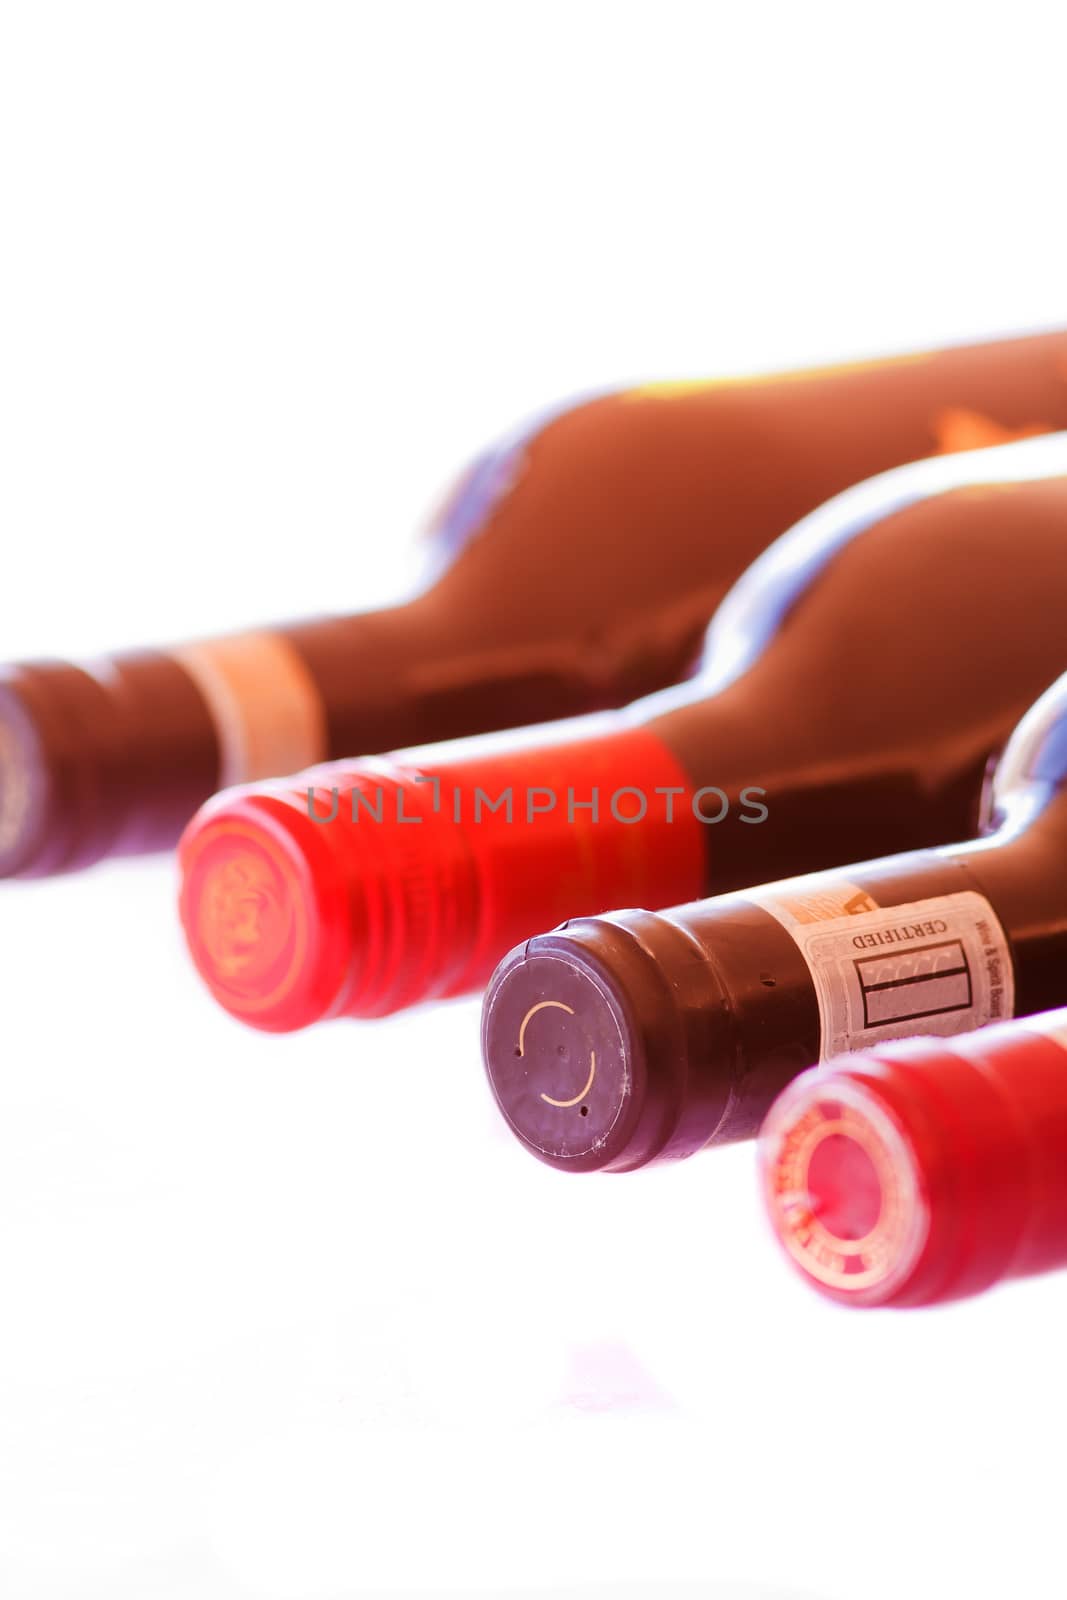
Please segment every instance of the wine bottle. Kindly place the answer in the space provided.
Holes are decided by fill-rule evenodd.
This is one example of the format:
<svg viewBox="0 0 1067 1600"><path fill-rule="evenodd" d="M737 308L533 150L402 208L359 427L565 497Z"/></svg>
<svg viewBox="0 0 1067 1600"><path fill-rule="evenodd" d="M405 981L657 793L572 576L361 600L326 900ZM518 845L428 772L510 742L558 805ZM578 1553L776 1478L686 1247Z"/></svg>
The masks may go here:
<svg viewBox="0 0 1067 1600"><path fill-rule="evenodd" d="M0 672L0 875L36 875L85 866L101 858L169 847L200 802L221 786L250 782L326 760L618 706L683 677L694 665L707 621L726 589L758 552L825 497L873 472L937 451L1067 426L1067 334L1056 333L821 371L711 384L650 385L560 408L489 452L466 477L432 530L426 585L410 602L376 612L271 627L164 649L132 652L82 666L41 660Z"/></svg>
<svg viewBox="0 0 1067 1600"><path fill-rule="evenodd" d="M972 831L986 760L1066 662L1062 616L1067 598L1067 434L912 465L850 490L815 513L756 562L715 616L701 678L620 712L541 729L402 753L389 760L332 764L281 783L216 797L191 824L180 848L183 922L196 965L221 1004L254 1026L283 1031L333 1016L380 1016L417 1002L478 989L510 946L569 917L623 904L656 907L873 854L942 843Z"/></svg>
<svg viewBox="0 0 1067 1600"><path fill-rule="evenodd" d="M627 1170L754 1135L777 1092L814 1062L918 1034L949 1035L1067 1004L1067 679L1064 674L1019 723L986 790L977 840L911 852L724 895L659 913L633 909L577 921L527 941L504 960L489 987L483 1013L483 1049L493 1092L511 1128L533 1154L566 1171ZM992 682L976 683L975 698L983 717L994 698ZM1021 594L1004 596L1006 618Z"/></svg>
<svg viewBox="0 0 1067 1600"><path fill-rule="evenodd" d="M759 1140L761 1184L773 1229L804 1278L831 1298L853 1306L922 1306L977 1294L1005 1278L1038 1274L1067 1265L1067 1008L946 1040L927 1038L889 1045L805 1072L771 1106Z"/></svg>

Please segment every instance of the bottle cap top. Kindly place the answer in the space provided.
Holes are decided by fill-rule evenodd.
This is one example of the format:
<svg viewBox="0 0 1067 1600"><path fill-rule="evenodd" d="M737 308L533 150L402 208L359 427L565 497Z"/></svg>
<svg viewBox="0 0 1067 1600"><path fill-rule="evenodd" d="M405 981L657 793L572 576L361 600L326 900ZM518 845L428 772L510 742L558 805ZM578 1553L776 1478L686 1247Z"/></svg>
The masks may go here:
<svg viewBox="0 0 1067 1600"><path fill-rule="evenodd" d="M86 668L58 661L25 662L0 671L0 876L31 876L83 868L112 853L136 853L173 846L190 815L214 787L219 766L215 730L200 695L182 667L163 652L137 652Z"/></svg>
<svg viewBox="0 0 1067 1600"><path fill-rule="evenodd" d="M632 1170L656 1158L678 1134L684 1087L690 1068L690 1043L671 979L682 934L667 920L646 912L633 911L569 922L516 948L496 969L485 998L482 1028L483 1055L493 1094L514 1133L534 1156L560 1169L574 1172ZM722 1106L716 1102L705 1120L713 1127Z"/></svg>
<svg viewBox="0 0 1067 1600"><path fill-rule="evenodd" d="M624 1008L594 965L578 960L565 948L556 951L518 952L509 957L493 982L484 1020L485 1057L493 1090L502 1111L517 1136L534 1154L555 1165L583 1172L606 1164L618 1142L619 1123L626 1124L643 1061Z"/></svg>
<svg viewBox="0 0 1067 1600"><path fill-rule="evenodd" d="M768 1115L760 1136L760 1167L764 1197L775 1232L795 1264L818 1287L833 1298L860 1306L886 1303L909 1280L923 1252L930 1230L930 1213L919 1159L905 1130L873 1085L839 1072L816 1068L802 1075L780 1095Z"/></svg>
<svg viewBox="0 0 1067 1600"><path fill-rule="evenodd" d="M228 793L224 805L208 806L186 831L178 851L182 877L180 912L191 955L199 973L222 1006L245 1022L269 1031L289 1031L325 1014L341 986L346 965L347 933L344 899L312 822L282 796L260 793Z"/></svg>
<svg viewBox="0 0 1067 1600"><path fill-rule="evenodd" d="M33 871L43 856L53 829L58 793L54 760L50 762L46 731L39 718L34 717L16 683L10 677L0 683L0 878Z"/></svg>

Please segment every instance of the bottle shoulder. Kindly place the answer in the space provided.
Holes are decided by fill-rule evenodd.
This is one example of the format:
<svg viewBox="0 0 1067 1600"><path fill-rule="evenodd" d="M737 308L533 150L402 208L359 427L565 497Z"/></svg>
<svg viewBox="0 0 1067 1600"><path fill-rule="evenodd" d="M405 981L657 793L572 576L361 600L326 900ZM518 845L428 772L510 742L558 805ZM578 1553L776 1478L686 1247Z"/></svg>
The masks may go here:
<svg viewBox="0 0 1067 1600"><path fill-rule="evenodd" d="M748 670L763 654L792 613L821 585L835 559L867 549L880 529L899 514L962 491L986 489L1053 480L1067 476L1067 433L1057 433L990 448L930 458L881 473L834 496L783 534L756 559L726 595L708 629L700 678L710 693L722 688ZM934 515L956 513L952 503L934 507ZM897 589L891 570L879 575ZM906 519L897 536L908 537Z"/></svg>

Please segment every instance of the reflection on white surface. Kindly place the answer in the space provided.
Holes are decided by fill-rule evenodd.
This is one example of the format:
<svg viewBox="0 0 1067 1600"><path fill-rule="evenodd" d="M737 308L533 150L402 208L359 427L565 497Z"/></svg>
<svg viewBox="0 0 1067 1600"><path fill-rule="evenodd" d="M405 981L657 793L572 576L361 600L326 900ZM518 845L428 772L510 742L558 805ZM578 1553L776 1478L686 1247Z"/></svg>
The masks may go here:
<svg viewBox="0 0 1067 1600"><path fill-rule="evenodd" d="M661 1386L625 1342L619 1339L602 1339L596 1342L571 1346L562 1397L565 1404L581 1411L628 1413L647 1411L673 1411L677 1403Z"/></svg>
<svg viewBox="0 0 1067 1600"><path fill-rule="evenodd" d="M438 1600L443 1597L466 1595L471 1600L662 1600L729 1600L830 1600L829 1596L811 1590L749 1582L745 1580L718 1582L639 1580L625 1580L616 1582L569 1583L531 1586L523 1583L512 1587L446 1589L440 1588L360 1590L361 1600Z"/></svg>
<svg viewBox="0 0 1067 1600"><path fill-rule="evenodd" d="M751 1148L740 1146L631 1176L573 1177L539 1165L497 1127L477 1057L477 1004L465 1003L375 1025L339 1024L280 1040L253 1034L211 1007L184 963L170 915L170 866L125 864L77 879L4 890L3 959L62 946L83 955L65 965L61 1007L51 964L19 960L19 1051L4 1061L0 1156L0 1573L13 1596L256 1596L258 1600L335 1600L368 1590L491 1593L629 1582L659 1593L702 1579L714 1595L810 1594L823 1600L947 1593L1057 1595L1048 1541L1061 1507L1055 1444L1067 1423L1067 1402L1047 1374L1060 1370L1065 1280L1031 1280L962 1306L914 1316L841 1312L805 1291L780 1260L758 1213ZM934 1562L916 1588L915 1550ZM1022 1541L1002 1539L1005 1504Z"/></svg>

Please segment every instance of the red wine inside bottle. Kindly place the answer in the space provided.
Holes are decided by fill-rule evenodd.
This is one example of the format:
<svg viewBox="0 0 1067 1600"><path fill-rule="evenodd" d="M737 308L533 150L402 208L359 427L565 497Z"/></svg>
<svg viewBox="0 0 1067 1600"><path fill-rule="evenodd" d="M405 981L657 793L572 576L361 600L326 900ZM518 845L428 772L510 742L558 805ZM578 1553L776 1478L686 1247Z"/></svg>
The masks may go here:
<svg viewBox="0 0 1067 1600"><path fill-rule="evenodd" d="M403 753L391 760L334 764L279 784L217 797L189 827L181 848L183 922L195 961L219 1002L251 1024L281 1031L328 1017L381 1015L418 1001L476 990L511 946L565 919L612 906L658 907L850 859L946 842L972 832L986 761L1064 664L1063 618L1067 595L1067 435L907 467L849 491L816 513L758 561L715 618L702 677L620 713L529 733Z"/></svg>
<svg viewBox="0 0 1067 1600"><path fill-rule="evenodd" d="M706 623L726 589L759 551L825 498L869 474L925 455L1067 426L1067 334L1057 333L812 372L721 383L650 385L562 408L488 453L463 480L431 533L433 581L408 603L374 613L288 624L168 648L122 654L83 666L39 660L0 673L0 875L49 873L173 844L195 808L218 787L260 780L322 761L614 707L682 678L694 665Z"/></svg>
<svg viewBox="0 0 1067 1600"><path fill-rule="evenodd" d="M922 1306L974 1295L1009 1277L1034 1275L1067 1266L1067 1009L989 1027L957 1038L894 1043L805 1072L774 1103L759 1135L762 1189L772 1225L792 1262L812 1285L839 1303L855 1306Z"/></svg>
<svg viewBox="0 0 1067 1600"><path fill-rule="evenodd" d="M483 1012L483 1051L493 1091L510 1126L531 1153L566 1171L627 1170L754 1135L777 1092L814 1062L919 1034L952 1035L1067 1003L1067 681L1064 675L1022 720L987 791L980 838L967 843L915 851L729 894L662 912L628 910L576 921L525 942L503 961L488 989Z"/></svg>

